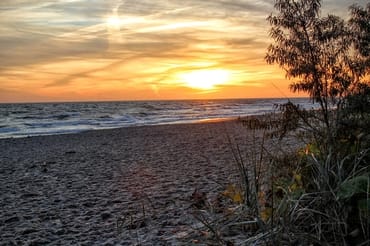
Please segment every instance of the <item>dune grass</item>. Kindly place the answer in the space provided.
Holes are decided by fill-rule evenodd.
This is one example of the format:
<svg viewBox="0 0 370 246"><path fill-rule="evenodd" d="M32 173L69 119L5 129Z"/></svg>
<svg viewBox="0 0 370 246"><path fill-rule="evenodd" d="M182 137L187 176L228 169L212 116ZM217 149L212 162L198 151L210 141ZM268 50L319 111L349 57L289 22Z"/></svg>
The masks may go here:
<svg viewBox="0 0 370 246"><path fill-rule="evenodd" d="M239 174L239 182L228 185L215 201L208 201L207 206L194 210L194 216L203 223L201 242L219 245L368 245L369 241L370 221L369 217L370 199L370 180L369 171L370 151L369 132L362 123L354 122L344 130L341 122L327 134L327 129L319 124L320 112L303 110L289 103L280 107L281 113L242 119L241 123L250 131L249 139L253 144L246 150L242 150L231 138L227 139L233 154L233 159ZM332 147L325 137L329 135L336 138ZM370 120L370 115L362 115L361 121ZM293 141L293 148L287 146ZM341 121L334 116L332 120ZM331 115L338 115L336 111Z"/></svg>
<svg viewBox="0 0 370 246"><path fill-rule="evenodd" d="M239 183L226 187L222 198L228 199L229 203L221 203L225 208L215 210L212 204L206 208L207 216L198 217L208 228L215 244L268 245L369 245L370 215L370 86L369 78L370 64L369 59L370 3L363 7L353 5L349 7L350 17L346 20L334 15L321 16L321 0L274 0L275 12L271 13L267 18L271 26L270 37L275 41L268 47L265 59L268 64L275 64L284 70L287 78L293 80L289 88L294 92L306 92L311 100L319 105L319 110L305 110L290 102L279 106L280 113L263 117L250 117L242 120L242 124L253 134L259 132L259 140L252 137L253 147L244 152L228 138L240 179ZM291 141L298 141L295 150L289 151L284 146ZM274 149L270 146L282 146Z"/></svg>

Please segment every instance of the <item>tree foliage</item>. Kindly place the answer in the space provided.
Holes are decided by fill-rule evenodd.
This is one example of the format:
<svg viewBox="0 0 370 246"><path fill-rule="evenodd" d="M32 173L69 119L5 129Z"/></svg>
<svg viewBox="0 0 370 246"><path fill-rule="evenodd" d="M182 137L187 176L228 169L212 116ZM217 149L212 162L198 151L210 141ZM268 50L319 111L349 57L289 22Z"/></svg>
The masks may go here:
<svg viewBox="0 0 370 246"><path fill-rule="evenodd" d="M274 5L279 14L269 16L268 20L272 26L270 35L275 42L268 47L268 52L265 58L269 64L277 64L286 71L286 77L298 79L290 85L290 89L295 92L302 91L308 93L313 100L319 103L322 109L327 112L331 104L338 106L342 103L344 98L356 91L359 84L364 84L363 80L369 72L369 57L370 49L369 45L370 29L369 19L370 3L366 9L356 6L351 6L351 19L347 22L339 17L332 15L320 17L321 0L277 0ZM325 119L325 123L329 124L328 119Z"/></svg>
<svg viewBox="0 0 370 246"><path fill-rule="evenodd" d="M301 212L294 215L306 222L299 225L299 221L289 220L286 224L292 225L304 232L310 231L313 237L330 245L354 245L358 243L368 244L370 235L370 198L369 190L370 178L370 56L370 2L365 8L355 5L349 7L349 19L345 20L335 15L320 16L321 0L275 0L276 13L271 14L267 19L271 25L270 37L275 41L269 47L265 58L268 64L278 64L286 73L286 77L292 80L290 88L293 92L301 91L309 94L310 98L321 106L319 110L307 110L301 109L290 102L282 106L282 133L285 134L286 125L294 126L291 130L301 129L303 140L307 144L297 164L305 193L298 200L287 213L294 214L297 207L304 207ZM355 235L356 230L362 232ZM321 224L316 228L311 226ZM307 218L312 219L308 224Z"/></svg>
<svg viewBox="0 0 370 246"><path fill-rule="evenodd" d="M353 4L350 8L351 16L349 22L352 32L352 41L354 42L355 48L358 52L363 58L367 58L367 63L369 62L370 50L370 34L369 36L370 30L370 4L368 4L366 8L362 8Z"/></svg>
<svg viewBox="0 0 370 246"><path fill-rule="evenodd" d="M291 102L278 106L282 113L241 119L244 125L250 132L249 136L254 140L245 153L228 138L240 178L240 185L230 185L222 195L227 198L229 203L224 203L221 198L211 202L206 216L198 216L199 220L213 233L218 244L228 244L229 233L242 233L245 238L242 245L368 245L370 236L370 185L370 86L366 80L369 79L370 29L370 4L365 8L354 5L350 7L350 19L346 21L334 15L320 16L321 0L275 0L276 14L272 14L267 18L272 27L270 35L275 42L268 47L268 52L265 58L268 63L277 64L285 70L288 78L294 80L290 87L294 91L302 91L308 93L312 100L320 104L321 110L305 110ZM295 152L286 152L288 145L282 138L292 132L297 133L298 139L288 138L290 144L295 142L302 147ZM262 134L262 142L256 142L256 134ZM217 216L217 212L227 211L227 216ZM220 211L220 206L231 206Z"/></svg>
<svg viewBox="0 0 370 246"><path fill-rule="evenodd" d="M270 64L278 64L286 73L286 77L293 80L289 88L294 92L303 92L308 93L311 99L319 104L321 108L317 115L320 121L325 127L321 133L323 142L333 145L338 134L339 125L342 121L338 118L346 115L342 113L348 110L348 106L360 101L353 99L361 96L362 107L370 106L369 84L370 58L370 4L365 8L355 5L350 6L350 19L346 21L336 15L329 15L324 17L320 16L321 0L275 0L275 8L278 14L271 14L267 19L272 26L270 35L275 42L269 46L265 60ZM332 113L335 108L337 114Z"/></svg>

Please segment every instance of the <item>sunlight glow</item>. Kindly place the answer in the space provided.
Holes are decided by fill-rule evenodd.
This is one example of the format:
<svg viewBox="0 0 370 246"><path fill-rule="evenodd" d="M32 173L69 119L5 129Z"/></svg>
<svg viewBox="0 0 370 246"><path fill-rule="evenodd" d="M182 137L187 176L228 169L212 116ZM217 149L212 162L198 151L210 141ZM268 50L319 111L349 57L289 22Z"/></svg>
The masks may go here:
<svg viewBox="0 0 370 246"><path fill-rule="evenodd" d="M121 25L122 21L117 15L113 15L108 17L107 16L106 22L107 26L112 28L119 29Z"/></svg>
<svg viewBox="0 0 370 246"><path fill-rule="evenodd" d="M88 101L103 100L159 100L229 98L298 96L289 90L290 81L285 78L281 69L277 66L267 66L263 58L272 39L267 38L270 26L266 24L266 16L273 11L273 5L264 1L181 1L175 0L139 1L107 0L103 1L73 0L47 0L43 1L29 0L0 0L0 42L1 46L0 73L0 102ZM232 2L237 2L244 6L252 6L245 11L241 8L236 9ZM364 3L365 0L355 0ZM6 1L6 8L2 7Z"/></svg>
<svg viewBox="0 0 370 246"><path fill-rule="evenodd" d="M209 90L213 89L217 85L224 84L228 82L230 77L230 72L226 70L220 69L215 69L213 70L196 70L191 72L185 73L180 75L180 77L185 84L186 86L197 89L205 90Z"/></svg>

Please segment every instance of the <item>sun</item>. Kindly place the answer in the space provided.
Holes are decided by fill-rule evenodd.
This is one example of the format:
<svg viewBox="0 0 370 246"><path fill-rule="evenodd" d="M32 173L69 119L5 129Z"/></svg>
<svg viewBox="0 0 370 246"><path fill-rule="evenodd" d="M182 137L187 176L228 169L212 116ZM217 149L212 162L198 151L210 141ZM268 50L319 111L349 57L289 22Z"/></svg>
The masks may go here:
<svg viewBox="0 0 370 246"><path fill-rule="evenodd" d="M217 85L224 84L228 82L230 77L230 72L226 70L220 69L214 69L212 70L197 70L181 74L180 76L181 80L185 83L186 86L197 89L206 90L212 90Z"/></svg>

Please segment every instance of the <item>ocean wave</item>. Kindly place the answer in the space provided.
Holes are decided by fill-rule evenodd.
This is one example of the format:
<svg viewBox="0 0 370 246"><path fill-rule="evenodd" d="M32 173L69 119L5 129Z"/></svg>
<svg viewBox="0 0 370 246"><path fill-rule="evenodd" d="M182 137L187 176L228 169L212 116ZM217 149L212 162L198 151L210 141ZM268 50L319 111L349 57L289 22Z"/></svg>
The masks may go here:
<svg viewBox="0 0 370 246"><path fill-rule="evenodd" d="M17 104L8 104L0 106L0 138L72 133L88 130L147 125L172 124L177 123L194 122L204 120L222 118L226 118L261 114L271 112L275 110L274 105L287 102L287 99L232 99L228 100L206 100L158 101L108 102L66 103ZM316 107L306 99L293 99L292 101L301 105L305 108Z"/></svg>

